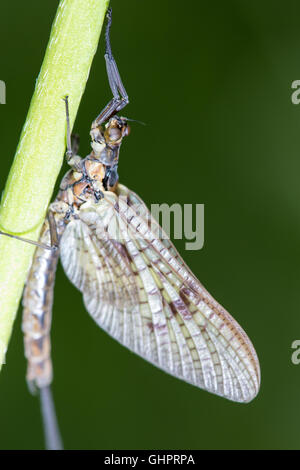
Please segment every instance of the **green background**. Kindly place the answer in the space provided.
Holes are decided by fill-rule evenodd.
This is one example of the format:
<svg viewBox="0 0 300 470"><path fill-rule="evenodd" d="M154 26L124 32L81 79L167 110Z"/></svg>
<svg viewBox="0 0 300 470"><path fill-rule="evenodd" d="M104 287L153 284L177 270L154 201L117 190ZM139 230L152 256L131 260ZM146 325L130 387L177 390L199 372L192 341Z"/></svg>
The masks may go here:
<svg viewBox="0 0 300 470"><path fill-rule="evenodd" d="M53 390L65 446L69 449L163 449L300 448L300 367L291 363L291 343L300 337L300 209L300 107L291 103L291 82L300 78L300 1L216 0L212 2L168 0L113 0L114 16L112 35L113 50L131 101L124 115L147 122L147 127L132 123L132 132L122 147L119 170L121 181L139 194L148 203L205 203L205 245L201 251L185 251L184 241L176 241L176 245L191 269L220 303L228 309L248 333L258 353L262 372L262 385L258 397L248 405L231 403L171 377L126 350L100 330L84 310L80 294L67 279L60 266L57 273L52 338L55 375ZM7 104L0 106L1 161L0 188L4 187L43 57L58 1L18 1L1 3L0 32L0 77L7 85ZM15 325L7 356L0 378L0 449L28 449L43 448L38 399L29 395L26 385L20 310ZM110 98L104 63L102 37L74 128L81 136L81 156L89 153L89 124Z"/></svg>

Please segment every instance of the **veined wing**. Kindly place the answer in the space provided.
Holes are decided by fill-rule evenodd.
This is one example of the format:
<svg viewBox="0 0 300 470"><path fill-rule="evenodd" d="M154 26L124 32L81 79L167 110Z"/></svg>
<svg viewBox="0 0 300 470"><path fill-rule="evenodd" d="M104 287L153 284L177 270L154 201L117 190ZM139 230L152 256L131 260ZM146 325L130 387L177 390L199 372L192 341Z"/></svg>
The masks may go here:
<svg viewBox="0 0 300 470"><path fill-rule="evenodd" d="M105 192L105 198L98 204L87 203L81 207L79 218L70 222L63 235L60 244L62 264L68 277L82 293L87 310L101 327L121 343L165 371L184 380L211 392L239 402L248 402L255 397L259 389L260 377L259 363L254 349L247 335L232 317L215 301L194 276L184 263L173 246L139 197L124 186L119 185L119 197L111 192Z"/></svg>

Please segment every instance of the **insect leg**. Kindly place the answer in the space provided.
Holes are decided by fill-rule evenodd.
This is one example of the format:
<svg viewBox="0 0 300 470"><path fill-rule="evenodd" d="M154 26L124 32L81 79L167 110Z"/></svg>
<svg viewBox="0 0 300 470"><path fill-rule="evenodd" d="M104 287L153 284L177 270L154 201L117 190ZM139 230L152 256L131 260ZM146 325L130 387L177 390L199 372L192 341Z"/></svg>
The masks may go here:
<svg viewBox="0 0 300 470"><path fill-rule="evenodd" d="M129 102L129 98L121 79L117 66L116 62L112 54L110 40L110 29L112 21L112 11L110 7L107 13L107 24L105 36L106 46L105 58L108 78L110 87L113 95L112 99L101 112L92 124L92 129L100 125L117 113L126 106Z"/></svg>
<svg viewBox="0 0 300 470"><path fill-rule="evenodd" d="M67 162L71 167L77 171L81 172L82 170L82 159L77 155L76 154L75 150L78 150L79 136L75 135L74 137L73 135L73 147L72 144L72 139L70 127L69 105L68 96L64 98L66 110L67 133L67 145L66 158Z"/></svg>
<svg viewBox="0 0 300 470"><path fill-rule="evenodd" d="M50 210L49 209L47 216L49 223L50 236L51 244L51 248L53 249L57 249L59 244L57 229L56 223L53 212Z"/></svg>
<svg viewBox="0 0 300 470"><path fill-rule="evenodd" d="M52 211L49 211L47 215L49 222L50 233L51 241L51 245L48 245L39 241L40 242L38 242L28 239L15 235L10 234L2 231L0 231L0 235L2 235L22 241L47 250L54 251L58 248L58 238L57 234L56 223Z"/></svg>
<svg viewBox="0 0 300 470"><path fill-rule="evenodd" d="M77 155L79 150L79 146L80 138L78 134L73 134L72 132L71 137L71 147L73 154L73 155Z"/></svg>
<svg viewBox="0 0 300 470"><path fill-rule="evenodd" d="M2 235L19 240L36 246L47 250L53 251L57 249L57 246L53 245L52 246L39 242L38 242L31 240L15 235L10 234L2 231L0 231L0 235Z"/></svg>

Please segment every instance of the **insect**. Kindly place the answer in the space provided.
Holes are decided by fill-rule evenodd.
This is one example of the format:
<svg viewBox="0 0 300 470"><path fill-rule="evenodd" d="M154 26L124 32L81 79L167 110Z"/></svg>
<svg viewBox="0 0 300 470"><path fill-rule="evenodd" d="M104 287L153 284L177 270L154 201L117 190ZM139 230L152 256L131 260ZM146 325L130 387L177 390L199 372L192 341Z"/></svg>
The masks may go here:
<svg viewBox="0 0 300 470"><path fill-rule="evenodd" d="M94 121L91 127L92 152L84 159L78 156L71 142L68 101L66 96L67 138L66 159L71 168L62 180L57 198L49 207L48 216L44 223L27 281L23 298L23 329L25 337L25 353L28 363L27 380L31 388L43 389L51 384L52 373L50 334L55 271L59 256L68 279L82 292L86 309L100 327L123 345L168 373L208 391L237 402L249 402L257 395L260 384L260 371L258 359L251 342L244 331L225 309L219 305L190 271L139 196L118 182L118 164L120 145L129 132L128 119L117 115L129 102L110 46L111 9L107 16L105 61L113 98ZM52 249L44 249L50 245Z"/></svg>

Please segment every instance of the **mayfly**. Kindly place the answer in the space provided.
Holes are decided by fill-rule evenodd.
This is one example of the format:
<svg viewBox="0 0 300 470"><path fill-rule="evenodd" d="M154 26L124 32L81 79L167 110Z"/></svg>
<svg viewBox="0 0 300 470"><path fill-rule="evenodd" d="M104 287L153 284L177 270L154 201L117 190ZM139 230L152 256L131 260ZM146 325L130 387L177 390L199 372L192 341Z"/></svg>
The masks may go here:
<svg viewBox="0 0 300 470"><path fill-rule="evenodd" d="M236 402L249 402L257 395L260 384L260 371L258 359L252 344L244 331L225 309L218 304L187 267L166 235L155 220L139 196L118 182L118 164L120 145L129 132L128 118L117 116L129 101L111 50L110 39L111 9L107 15L105 59L109 83L113 97L91 125L92 152L84 159L78 156L71 141L68 101L65 97L67 124L67 146L66 159L71 168L62 180L57 198L49 207L48 216L43 226L25 288L23 300L23 329L25 337L25 354L28 361L27 380L31 387L42 390L48 388L52 380L52 366L50 352L50 333L55 272L59 256L68 279L82 292L86 309L100 327L123 345L163 370L198 387Z"/></svg>

